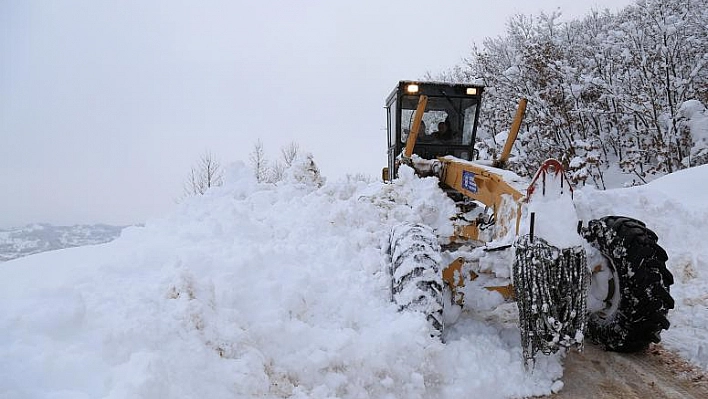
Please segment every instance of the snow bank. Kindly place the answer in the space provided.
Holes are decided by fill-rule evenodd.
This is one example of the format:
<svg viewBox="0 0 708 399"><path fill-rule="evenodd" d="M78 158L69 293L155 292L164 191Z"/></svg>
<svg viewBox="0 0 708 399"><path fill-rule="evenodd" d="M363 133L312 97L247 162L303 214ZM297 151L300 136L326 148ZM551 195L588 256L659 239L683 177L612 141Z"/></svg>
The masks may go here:
<svg viewBox="0 0 708 399"><path fill-rule="evenodd" d="M447 345L430 338L426 320L417 313L398 312L390 300L385 254L389 229L399 221L423 222L448 235L453 204L437 188L437 179L416 179L410 170L402 169L402 179L391 185L356 182L323 184L305 164L277 185L257 184L243 163L230 168L225 185L186 202L170 217L149 222L144 228L129 228L113 243L41 254L0 264L0 398L250 398L417 398L469 396L492 398L547 394L562 372L558 357L543 358L533 374L524 371L513 315L488 321L467 317L450 330Z"/></svg>

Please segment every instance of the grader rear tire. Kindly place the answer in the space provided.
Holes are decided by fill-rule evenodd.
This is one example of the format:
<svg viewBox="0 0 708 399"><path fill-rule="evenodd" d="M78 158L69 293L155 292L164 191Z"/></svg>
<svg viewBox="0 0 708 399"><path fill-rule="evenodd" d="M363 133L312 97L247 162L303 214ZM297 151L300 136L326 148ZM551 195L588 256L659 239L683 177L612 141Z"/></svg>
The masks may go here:
<svg viewBox="0 0 708 399"><path fill-rule="evenodd" d="M597 249L603 254L612 273L608 290L607 307L601 311L590 313L588 321L588 335L591 340L604 346L606 350L621 352L635 352L647 348L650 343L659 343L662 329L668 329L670 324L667 318L668 310L674 308L674 301L670 294L670 286L673 282L673 276L666 267L665 263L668 258L663 248L657 244L657 235L638 220L619 216L610 216L595 220L591 220L582 235Z"/></svg>
<svg viewBox="0 0 708 399"><path fill-rule="evenodd" d="M442 274L440 270L440 247L432 228L419 224L403 224L393 228L390 239L391 274L391 284L392 300L399 306L399 310L409 309L423 313L431 325L431 335L442 338L444 328L443 313L443 287Z"/></svg>

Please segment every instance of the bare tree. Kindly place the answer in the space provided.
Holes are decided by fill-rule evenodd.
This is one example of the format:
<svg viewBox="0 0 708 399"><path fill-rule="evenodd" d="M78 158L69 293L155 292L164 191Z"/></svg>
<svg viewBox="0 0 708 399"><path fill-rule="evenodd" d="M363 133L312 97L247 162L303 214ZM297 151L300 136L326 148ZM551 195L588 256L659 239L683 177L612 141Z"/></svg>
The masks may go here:
<svg viewBox="0 0 708 399"><path fill-rule="evenodd" d="M211 187L220 186L223 184L223 170L219 163L209 151L206 151L200 158L196 166L192 166L188 179L184 186L184 192L185 196L202 195Z"/></svg>
<svg viewBox="0 0 708 399"><path fill-rule="evenodd" d="M287 167L282 161L276 160L273 167L269 168L268 181L270 183L275 183L281 181L285 175L285 171Z"/></svg>
<svg viewBox="0 0 708 399"><path fill-rule="evenodd" d="M270 173L268 166L268 162L265 156L263 145L262 141L260 139L255 143L254 148L249 157L255 176L258 182L266 182Z"/></svg>
<svg viewBox="0 0 708 399"><path fill-rule="evenodd" d="M286 166L288 167L292 166L293 162L298 158L299 152L299 145L295 142L290 142L289 144L281 148L282 159Z"/></svg>
<svg viewBox="0 0 708 399"><path fill-rule="evenodd" d="M295 142L290 142L289 144L281 148L281 160L276 160L273 166L270 170L268 182L274 183L282 180L286 169L290 168L299 156L299 145Z"/></svg>
<svg viewBox="0 0 708 399"><path fill-rule="evenodd" d="M275 183L282 180L286 170L292 166L295 161L299 158L299 146L296 142L292 142L281 148L281 158L272 163L268 161L265 155L264 147L260 139L255 144L253 150L250 155L250 162L255 176L258 182Z"/></svg>

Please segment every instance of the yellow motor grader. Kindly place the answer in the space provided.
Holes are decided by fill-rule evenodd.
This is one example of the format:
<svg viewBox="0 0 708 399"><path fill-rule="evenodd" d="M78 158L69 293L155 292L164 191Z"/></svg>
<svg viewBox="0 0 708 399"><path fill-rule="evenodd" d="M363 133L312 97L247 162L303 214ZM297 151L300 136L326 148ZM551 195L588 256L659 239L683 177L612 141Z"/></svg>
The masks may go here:
<svg viewBox="0 0 708 399"><path fill-rule="evenodd" d="M400 308L423 312L430 322L432 335L445 339L446 310L464 304L470 287L480 287L480 281L489 281L481 288L517 302L522 345L526 360L532 360L537 352L548 354L562 348L581 347L585 336L613 351L634 352L660 341L660 332L669 327L667 312L675 306L669 288L674 279L666 267L667 254L657 242L659 237L642 222L622 215L584 221L579 220L573 204L573 188L566 177L562 163L551 158L542 164L533 179L528 181L505 169L526 108L526 99L521 100L501 155L495 160L479 160L475 146L484 86L475 84L455 84L436 82L400 81L386 100L388 143L388 166L382 171L385 182L396 179L401 168L410 167L420 176L437 176L441 187L457 205L458 214L452 220L456 230L452 237L438 237L430 226L408 223L392 228L389 249L392 299ZM507 272L499 272L464 257L441 256L459 253L456 249L464 246L479 249L488 254L507 253ZM497 274L492 278L484 278L484 274Z"/></svg>

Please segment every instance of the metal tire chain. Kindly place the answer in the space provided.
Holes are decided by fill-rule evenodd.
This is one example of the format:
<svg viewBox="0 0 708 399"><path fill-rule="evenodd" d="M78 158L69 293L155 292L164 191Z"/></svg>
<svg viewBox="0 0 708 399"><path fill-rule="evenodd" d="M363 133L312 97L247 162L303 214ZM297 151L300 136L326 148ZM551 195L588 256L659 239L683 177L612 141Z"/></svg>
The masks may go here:
<svg viewBox="0 0 708 399"><path fill-rule="evenodd" d="M584 334L586 323L586 312L589 276L585 251L581 246L562 249L552 246L542 239L537 237L532 240L528 234L517 238L515 259L513 267L513 276L517 304L519 311L519 324L524 360L533 363L537 352L541 352L546 355L557 352L560 348L576 346L582 348L582 340L576 341L577 333Z"/></svg>

